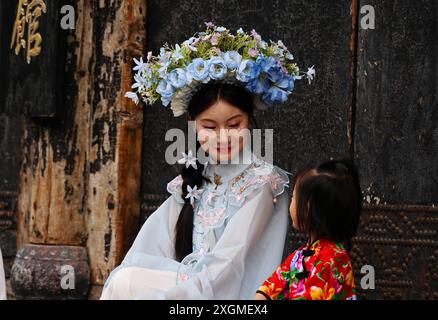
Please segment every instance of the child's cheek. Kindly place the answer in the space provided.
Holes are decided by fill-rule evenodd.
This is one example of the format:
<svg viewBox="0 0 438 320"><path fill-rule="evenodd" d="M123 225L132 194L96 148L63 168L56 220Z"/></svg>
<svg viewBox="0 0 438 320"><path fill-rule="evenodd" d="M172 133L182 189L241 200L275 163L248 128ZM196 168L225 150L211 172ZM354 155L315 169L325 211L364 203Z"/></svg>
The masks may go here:
<svg viewBox="0 0 438 320"><path fill-rule="evenodd" d="M297 213L296 215L297 210L296 209L295 198L293 198L289 209L293 227L296 229L298 229L297 218Z"/></svg>

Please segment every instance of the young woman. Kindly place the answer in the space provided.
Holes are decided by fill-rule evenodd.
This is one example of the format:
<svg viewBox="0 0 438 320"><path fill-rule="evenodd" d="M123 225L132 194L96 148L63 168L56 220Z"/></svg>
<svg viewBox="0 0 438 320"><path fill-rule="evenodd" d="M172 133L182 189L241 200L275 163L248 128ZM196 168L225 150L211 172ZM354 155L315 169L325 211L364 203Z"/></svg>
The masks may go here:
<svg viewBox="0 0 438 320"><path fill-rule="evenodd" d="M121 265L112 272L104 288L101 299L250 299L258 286L281 260L288 222L287 215L288 197L285 191L289 181L286 172L258 158L249 151L244 139L238 139L227 148L227 141L205 141L201 139L200 145L217 163L203 164L196 160L196 165L184 166L180 174L166 186L171 195L147 220ZM252 128L254 104L251 94L241 87L224 83L210 83L203 86L192 98L188 107L188 118L196 121L196 131L217 132L218 137L220 130ZM203 190L201 195L189 197L192 189ZM229 163L238 156L247 158L237 163Z"/></svg>

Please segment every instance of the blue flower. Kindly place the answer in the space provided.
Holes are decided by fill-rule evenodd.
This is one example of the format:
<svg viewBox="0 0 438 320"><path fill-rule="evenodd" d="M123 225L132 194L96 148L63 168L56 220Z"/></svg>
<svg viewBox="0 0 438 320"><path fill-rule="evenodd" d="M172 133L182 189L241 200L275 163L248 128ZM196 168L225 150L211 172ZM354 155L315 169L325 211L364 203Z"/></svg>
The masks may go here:
<svg viewBox="0 0 438 320"><path fill-rule="evenodd" d="M242 59L241 55L236 51L227 51L224 55L224 60L229 70L230 69L235 69L239 66Z"/></svg>
<svg viewBox="0 0 438 320"><path fill-rule="evenodd" d="M294 77L289 75L284 75L280 80L274 83L274 85L280 88L281 88L289 93L290 93L293 91L294 87Z"/></svg>
<svg viewBox="0 0 438 320"><path fill-rule="evenodd" d="M258 77L259 73L260 73L260 69L255 63L253 60L242 60L237 71L237 75L236 77L239 81L246 82L247 82L257 77Z"/></svg>
<svg viewBox="0 0 438 320"><path fill-rule="evenodd" d="M275 83L281 81L285 75L285 74L279 65L273 65L275 66L271 66L267 71L268 78L269 78L271 82Z"/></svg>
<svg viewBox="0 0 438 320"><path fill-rule="evenodd" d="M185 70L181 68L176 68L169 73L168 79L171 85L176 88L179 89L185 86L188 82L188 81Z"/></svg>
<svg viewBox="0 0 438 320"><path fill-rule="evenodd" d="M262 99L266 104L271 105L278 103L283 103L287 101L288 96L288 92L280 88L275 86L271 86L266 93L263 94Z"/></svg>
<svg viewBox="0 0 438 320"><path fill-rule="evenodd" d="M161 100L164 106L167 106L170 102L173 96L175 88L170 84L170 82L165 79L162 79L159 83L159 84L156 90L161 96Z"/></svg>
<svg viewBox="0 0 438 320"><path fill-rule="evenodd" d="M278 64L274 57L267 57L262 54L257 57L256 62L256 63L259 67L260 65L261 71L266 72L272 67L273 67Z"/></svg>
<svg viewBox="0 0 438 320"><path fill-rule="evenodd" d="M163 64L166 63L168 61L169 61L170 56L170 52L168 52L162 47L160 48L159 61L163 63Z"/></svg>
<svg viewBox="0 0 438 320"><path fill-rule="evenodd" d="M222 58L218 57L212 57L209 62L209 66L208 68L210 77L216 80L219 80L224 78L227 72L227 67L224 60Z"/></svg>
<svg viewBox="0 0 438 320"><path fill-rule="evenodd" d="M192 61L187 68L195 80L200 81L204 83L208 82L210 80L209 75L208 65L208 61L204 60L201 58L197 58Z"/></svg>
<svg viewBox="0 0 438 320"><path fill-rule="evenodd" d="M252 92L257 94L261 94L267 92L270 86L270 84L269 80L266 75L267 74L261 74L260 76L251 80L247 83L246 88Z"/></svg>
<svg viewBox="0 0 438 320"><path fill-rule="evenodd" d="M168 62L165 62L163 66L159 68L158 73L159 71L159 75L161 78L165 78L167 74L168 70L167 70L170 65L170 61L166 61Z"/></svg>
<svg viewBox="0 0 438 320"><path fill-rule="evenodd" d="M219 27L218 28L217 26L216 31L221 33L222 32L226 31L226 28L221 26Z"/></svg>

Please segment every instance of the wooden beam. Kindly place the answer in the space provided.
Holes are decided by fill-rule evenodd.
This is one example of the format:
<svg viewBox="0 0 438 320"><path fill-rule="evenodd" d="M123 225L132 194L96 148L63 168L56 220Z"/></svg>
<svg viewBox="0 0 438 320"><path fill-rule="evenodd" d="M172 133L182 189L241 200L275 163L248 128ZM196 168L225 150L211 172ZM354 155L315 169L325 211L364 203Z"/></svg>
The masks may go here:
<svg viewBox="0 0 438 320"><path fill-rule="evenodd" d="M87 219L88 237L87 246L89 250L92 280L92 284L103 284L111 270L119 264L134 239L139 221L140 203L141 167L143 120L143 105L137 106L124 96L125 92L130 90L133 76L132 59L145 54L146 0L129 0L104 5L96 1L93 10L95 51L93 55L94 93L92 107L90 160L90 172L88 192L88 214Z"/></svg>

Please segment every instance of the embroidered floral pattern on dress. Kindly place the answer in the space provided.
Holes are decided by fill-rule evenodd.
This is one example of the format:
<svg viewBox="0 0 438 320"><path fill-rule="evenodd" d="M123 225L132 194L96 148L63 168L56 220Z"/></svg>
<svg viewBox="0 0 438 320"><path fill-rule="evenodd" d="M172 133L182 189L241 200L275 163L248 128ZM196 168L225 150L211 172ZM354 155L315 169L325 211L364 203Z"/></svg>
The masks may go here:
<svg viewBox="0 0 438 320"><path fill-rule="evenodd" d="M259 188L268 183L270 184L274 197L277 197L283 193L285 188L289 183L289 178L287 172L273 165L261 160L256 159L252 165L246 170L246 174L243 176L237 176L233 182L232 180L231 186L230 203L234 205L241 206L245 200L247 196L251 194L254 190Z"/></svg>
<svg viewBox="0 0 438 320"><path fill-rule="evenodd" d="M274 198L282 194L289 182L289 178L287 172L273 165L254 157L252 163L240 172L234 177L221 176L221 184L218 185L214 183L214 173L211 177L207 176L211 182L207 182L202 185L203 192L199 199L195 199L194 214L193 252L184 258L181 263L182 265L178 273L178 279L181 281L187 280L193 272L193 268L198 264L196 263L216 245L217 239L216 231L221 230L234 212L243 205L249 195L266 184L270 185ZM168 183L167 188L168 192L174 196L177 202L183 204L182 193L182 186L183 180L181 174ZM232 210L230 206L235 207Z"/></svg>

